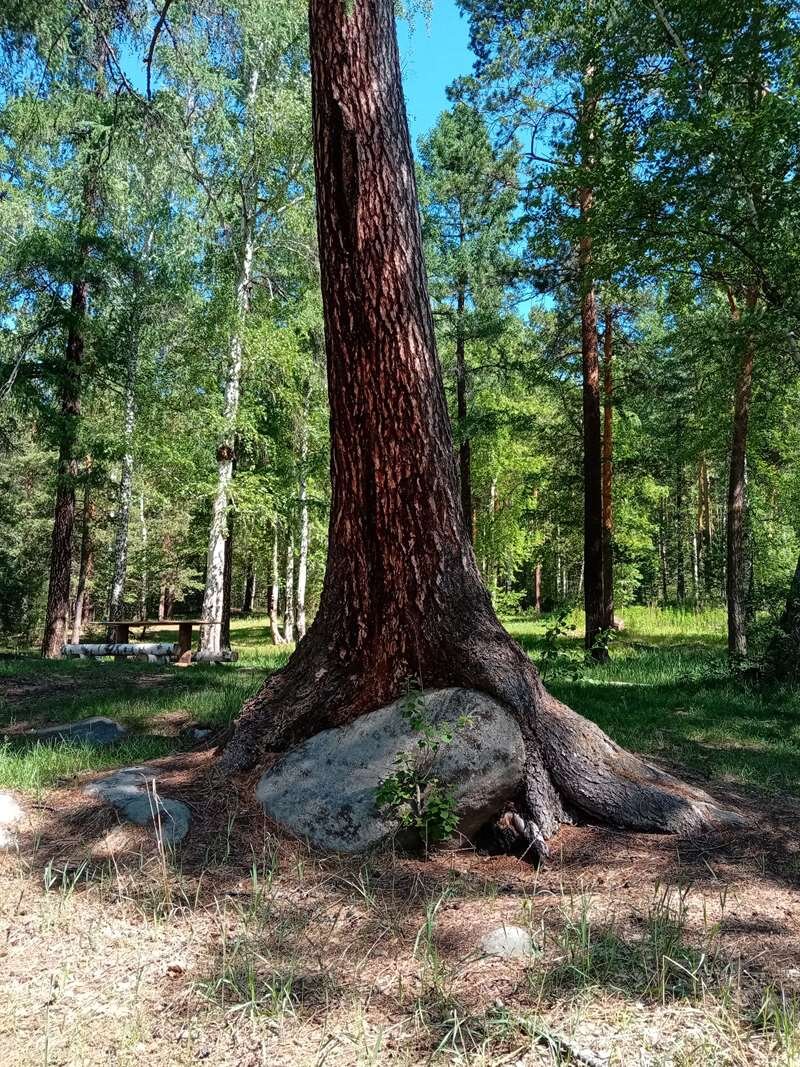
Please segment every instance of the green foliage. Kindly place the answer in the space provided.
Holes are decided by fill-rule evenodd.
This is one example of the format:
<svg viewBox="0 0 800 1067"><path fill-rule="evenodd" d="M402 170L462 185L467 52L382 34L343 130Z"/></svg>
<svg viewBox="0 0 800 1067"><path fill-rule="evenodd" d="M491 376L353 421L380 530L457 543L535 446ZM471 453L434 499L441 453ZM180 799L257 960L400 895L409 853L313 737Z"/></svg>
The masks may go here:
<svg viewBox="0 0 800 1067"><path fill-rule="evenodd" d="M376 805L405 830L413 830L419 835L426 850L431 845L450 838L458 823L454 789L443 784L434 774L435 758L441 746L450 744L455 737L450 724L434 722L429 715L422 690L417 684L411 684L402 705L401 711L410 728L417 736L415 751L399 753L395 759L396 771L380 783L376 791ZM456 728L462 729L469 725L469 717L461 716L456 722Z"/></svg>

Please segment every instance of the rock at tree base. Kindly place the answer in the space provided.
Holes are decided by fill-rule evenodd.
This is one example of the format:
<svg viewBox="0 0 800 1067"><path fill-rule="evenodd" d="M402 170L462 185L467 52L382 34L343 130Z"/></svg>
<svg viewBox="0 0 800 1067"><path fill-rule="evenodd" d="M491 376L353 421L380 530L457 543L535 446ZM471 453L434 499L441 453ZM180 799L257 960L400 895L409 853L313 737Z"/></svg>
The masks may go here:
<svg viewBox="0 0 800 1067"><path fill-rule="evenodd" d="M190 821L190 812L187 806L179 801L161 796L153 793L153 785L156 781L151 770L143 767L130 767L119 770L104 778L87 785L84 791L114 806L125 819L137 825L152 827L156 833L159 826L162 839L168 844L176 844L183 840L188 833Z"/></svg>
<svg viewBox="0 0 800 1067"><path fill-rule="evenodd" d="M525 929L510 925L504 925L491 931L484 936L480 943L480 950L484 955L508 958L524 958L532 954L535 949L531 936Z"/></svg>
<svg viewBox="0 0 800 1067"><path fill-rule="evenodd" d="M127 736L127 729L119 723L107 717L97 716L71 723L66 723L27 732L26 736L45 743L49 742L68 741L79 743L102 745L112 744Z"/></svg>
<svg viewBox="0 0 800 1067"><path fill-rule="evenodd" d="M403 698L342 727L323 731L295 747L261 777L256 793L270 819L320 850L358 853L378 844L398 829L395 823L376 809L375 793L381 782L395 773L397 754L418 752L419 733L413 732L404 713L407 702ZM445 785L454 788L460 832L470 837L518 793L524 778L525 746L517 723L501 705L483 693L464 689L442 689L423 695L430 721L452 724L453 740L441 746L433 761L433 774ZM466 715L470 724L459 728L458 719Z"/></svg>

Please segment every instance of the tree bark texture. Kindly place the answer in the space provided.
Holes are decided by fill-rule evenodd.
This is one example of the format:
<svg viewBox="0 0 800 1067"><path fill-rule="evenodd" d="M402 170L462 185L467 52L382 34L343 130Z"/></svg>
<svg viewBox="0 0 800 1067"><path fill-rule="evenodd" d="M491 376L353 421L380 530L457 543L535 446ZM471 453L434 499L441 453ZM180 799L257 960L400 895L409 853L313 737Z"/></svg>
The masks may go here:
<svg viewBox="0 0 800 1067"><path fill-rule="evenodd" d="M467 431L468 408L467 403L467 377L464 326L465 293L463 284L458 289L457 295L456 342L455 346L456 366L457 417L459 436L459 473L461 506L468 539L473 542L473 514L471 472L471 445Z"/></svg>
<svg viewBox="0 0 800 1067"><path fill-rule="evenodd" d="M591 262L591 237L583 236L580 242L580 254L582 286L581 301L581 326L583 382L583 446L584 502L584 580L585 646L597 658L604 658L603 650L595 647L596 638L603 625L604 612L603 581L602 437L600 410L599 369L597 333L596 296L589 274ZM580 192L581 213L585 218L591 210L592 195L590 190L585 189Z"/></svg>
<svg viewBox="0 0 800 1067"><path fill-rule="evenodd" d="M81 632L89 601L89 588L94 574L94 549L93 526L95 515L95 509L91 499L91 487L88 478L84 491L83 511L81 529L81 542L78 577L73 615L72 636L72 643L80 643Z"/></svg>
<svg viewBox="0 0 800 1067"><path fill-rule="evenodd" d="M220 637L220 651L231 650L231 614L234 536L234 516L229 515L227 521L227 534L224 543L223 597L222 599Z"/></svg>
<svg viewBox="0 0 800 1067"><path fill-rule="evenodd" d="M72 557L72 542L75 517L75 486L78 473L78 459L76 454L81 406L81 369L84 352L84 335L87 306L88 284L84 279L76 279L72 285L67 341L60 390L60 413L61 419L56 497L51 545L48 595L42 653L45 658L59 657L67 635ZM81 260L86 255L84 247L81 252Z"/></svg>
<svg viewBox="0 0 800 1067"><path fill-rule="evenodd" d="M602 519L603 533L602 546L603 568L603 607L602 628L608 630L614 627L614 571L613 548L613 310L607 307L604 315L603 372L604 385L603 398L602 477Z"/></svg>
<svg viewBox="0 0 800 1067"><path fill-rule="evenodd" d="M527 749L527 784L519 800L527 839L544 853L547 840L562 823L577 816L637 829L689 831L728 817L706 795L679 782L627 752L546 692L532 662L497 621L464 527L452 439L434 338L424 269L413 160L402 93L392 0L358 0L352 5L312 0L310 10L317 211L331 415L332 499L328 563L318 614L285 668L274 674L245 706L220 760L227 771L252 767L268 751L280 750L325 728L343 724L394 700L414 677L427 688L457 684L484 691L504 703L519 721Z"/></svg>

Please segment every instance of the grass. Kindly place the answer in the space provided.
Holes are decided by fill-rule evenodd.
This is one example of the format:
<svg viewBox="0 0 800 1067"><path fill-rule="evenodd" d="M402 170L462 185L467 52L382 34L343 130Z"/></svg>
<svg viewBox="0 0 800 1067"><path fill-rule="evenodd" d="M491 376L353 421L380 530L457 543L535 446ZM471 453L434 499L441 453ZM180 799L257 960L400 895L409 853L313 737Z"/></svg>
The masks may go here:
<svg viewBox="0 0 800 1067"><path fill-rule="evenodd" d="M572 620L577 629L558 640L561 670L548 678L548 684L558 697L602 727L619 743L642 753L686 765L711 778L761 787L776 792L797 792L800 781L800 687L757 685L730 673L725 658L725 615L719 608L696 612L633 606L624 610L625 630L613 641L609 663L585 665L578 612ZM102 749L67 744L42 746L9 741L0 744L0 788L39 789L77 773L144 761L174 750L177 742L159 731L159 721L177 714L204 728L226 725L269 673L285 663L291 649L272 647L264 620L254 619L233 622L233 643L241 655L236 665L196 666L183 670L129 662L80 660L44 661L34 655L0 660L0 726L23 720L65 722L101 714L128 725L132 733L123 743ZM541 659L550 618L508 620L508 629L536 661ZM155 632L151 639L170 639L171 631Z"/></svg>

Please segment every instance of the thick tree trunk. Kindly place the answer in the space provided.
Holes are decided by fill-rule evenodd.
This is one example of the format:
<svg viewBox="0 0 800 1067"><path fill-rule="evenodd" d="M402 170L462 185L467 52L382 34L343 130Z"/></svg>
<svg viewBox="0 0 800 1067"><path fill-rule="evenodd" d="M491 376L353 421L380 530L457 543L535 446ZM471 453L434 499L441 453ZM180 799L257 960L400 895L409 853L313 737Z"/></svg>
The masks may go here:
<svg viewBox="0 0 800 1067"><path fill-rule="evenodd" d="M749 327L742 341L742 348L735 388L733 423L730 452L726 523L726 590L728 633L728 651L731 656L742 657L747 654L747 568L745 556L746 487L746 457L755 345L752 331ZM732 294L728 294L734 321L740 321L741 313ZM758 297L751 291L747 294L747 311L752 314Z"/></svg>
<svg viewBox="0 0 800 1067"><path fill-rule="evenodd" d="M91 487L87 477L84 493L79 569L73 616L72 633L72 644L80 643L81 632L89 603L89 588L94 572L94 549L93 526L95 511L91 498Z"/></svg>
<svg viewBox="0 0 800 1067"><path fill-rule="evenodd" d="M88 287L84 280L75 280L72 286L68 333L60 393L61 426L55 508L51 545L48 596L42 653L45 658L59 657L67 635L72 557L72 543L75 515L75 485L78 473L77 443L81 406L81 368L84 350L84 335Z"/></svg>
<svg viewBox="0 0 800 1067"><path fill-rule="evenodd" d="M279 598L280 588L279 565L279 549L278 526L276 518L273 528L273 533L271 567L271 579L269 607L270 626L273 644L278 645L285 643L279 628Z"/></svg>
<svg viewBox="0 0 800 1067"><path fill-rule="evenodd" d="M604 374L602 459L602 515L603 537L602 547L603 565L603 607L602 628L608 630L614 627L614 569L613 546L613 310L607 307L604 318L603 370Z"/></svg>
<svg viewBox="0 0 800 1067"><path fill-rule="evenodd" d="M461 506L468 538L472 542L473 538L471 468L471 445L467 432L468 409L467 404L467 378L465 344L463 320L465 304L465 292L463 285L458 288L457 299L456 341L455 349L456 361L457 420L459 435L459 474Z"/></svg>
<svg viewBox="0 0 800 1067"><path fill-rule="evenodd" d="M294 563L295 549L293 532L290 528L287 536L286 555L285 585L284 622L284 640L290 643L294 641L295 616L294 595Z"/></svg>
<svg viewBox="0 0 800 1067"><path fill-rule="evenodd" d="M636 829L692 831L727 817L705 794L684 785L619 748L596 727L547 694L532 662L496 619L464 528L450 427L434 339L423 260L412 155L402 95L392 0L359 0L351 5L312 0L310 7L313 102L318 222L331 420L332 501L328 564L318 614L286 667L273 675L245 706L221 759L228 771L252 766L268 750L281 749L324 728L346 723L395 699L415 677L428 688L455 684L484 691L504 703L520 724L527 748L527 785L518 803L524 815L524 836L541 851L561 823L578 816Z"/></svg>

